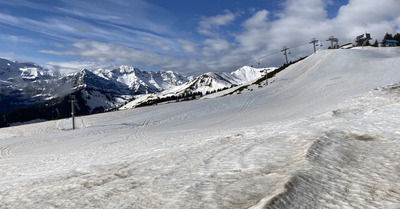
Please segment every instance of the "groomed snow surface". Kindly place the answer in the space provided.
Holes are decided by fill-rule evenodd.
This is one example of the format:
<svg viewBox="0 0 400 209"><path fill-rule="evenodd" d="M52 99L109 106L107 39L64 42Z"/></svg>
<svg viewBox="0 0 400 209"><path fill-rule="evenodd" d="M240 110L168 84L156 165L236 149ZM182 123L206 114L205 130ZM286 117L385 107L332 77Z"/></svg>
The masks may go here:
<svg viewBox="0 0 400 209"><path fill-rule="evenodd" d="M400 208L400 48L361 48L359 49L321 51L279 73L267 87L219 98L160 105L77 118L77 130L70 130L70 120L54 121L0 129L0 208Z"/></svg>

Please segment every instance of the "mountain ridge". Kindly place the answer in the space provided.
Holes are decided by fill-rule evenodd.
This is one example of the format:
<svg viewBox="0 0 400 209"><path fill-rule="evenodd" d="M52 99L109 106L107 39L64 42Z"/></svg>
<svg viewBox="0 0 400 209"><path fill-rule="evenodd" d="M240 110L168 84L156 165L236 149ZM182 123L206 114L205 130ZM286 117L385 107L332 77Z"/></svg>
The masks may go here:
<svg viewBox="0 0 400 209"><path fill-rule="evenodd" d="M84 69L63 75L49 69L46 69L32 62L27 62L21 63L16 61L12 61L2 58L0 61L0 103L1 113L5 115L19 115L18 110L22 108L29 109L33 112L39 107L47 109L55 114L50 118L69 117L68 113L57 115L61 111L60 108L64 108L68 105L60 103L68 103L70 95L74 94L79 102L75 104L78 115L84 115L103 112L124 107L134 108L138 105L124 106L129 103L142 103L152 99L152 95L157 94L167 97L171 96L180 97L196 94L197 95L202 94L203 95L244 84L263 75L264 69L257 69L246 66L229 73L219 73L211 72L203 74L194 78L184 76L179 73L171 71L148 71L129 66L122 65L118 68L108 69L102 68L94 70L90 70ZM18 116L18 122L23 122L23 116ZM36 118L42 118L38 114ZM43 119L51 119L47 117Z"/></svg>

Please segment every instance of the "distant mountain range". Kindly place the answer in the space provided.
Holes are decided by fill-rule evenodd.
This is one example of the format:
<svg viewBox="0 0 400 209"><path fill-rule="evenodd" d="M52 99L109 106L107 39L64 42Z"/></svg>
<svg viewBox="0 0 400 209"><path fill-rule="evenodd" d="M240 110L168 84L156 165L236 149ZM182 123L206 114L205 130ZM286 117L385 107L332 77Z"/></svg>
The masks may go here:
<svg viewBox="0 0 400 209"><path fill-rule="evenodd" d="M4 115L6 121L0 121L0 127L12 123L41 119L45 120L68 117L71 115L70 111L69 95L76 95L76 110L78 115L83 115L104 112L124 107L129 108L161 102L168 98L180 99L195 95L199 96L242 85L258 79L266 74L266 69L259 69L246 66L230 73L206 73L194 78L184 76L172 71L146 71L128 66L121 66L115 69L101 69L90 71L85 69L65 75L61 75L49 69L45 69L35 63L11 61L0 57L0 114ZM154 100L154 94L159 100Z"/></svg>
<svg viewBox="0 0 400 209"><path fill-rule="evenodd" d="M277 68L254 68L247 66L245 66L230 73L206 73L192 79L180 85L174 86L163 91L149 94L138 95L134 100L123 106L122 109L131 108L155 104L160 102L186 100L195 99L201 96L218 92L223 90L232 89L232 88L245 85L255 81L265 76L267 72L271 72Z"/></svg>

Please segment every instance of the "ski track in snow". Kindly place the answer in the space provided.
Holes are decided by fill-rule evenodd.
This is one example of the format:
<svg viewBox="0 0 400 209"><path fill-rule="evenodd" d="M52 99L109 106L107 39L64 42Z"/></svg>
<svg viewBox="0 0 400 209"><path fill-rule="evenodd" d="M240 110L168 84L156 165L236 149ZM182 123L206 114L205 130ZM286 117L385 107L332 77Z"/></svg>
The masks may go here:
<svg viewBox="0 0 400 209"><path fill-rule="evenodd" d="M253 208L400 208L400 130L400 84L388 86L394 82L400 82L398 69L400 59L392 59L392 53L398 56L399 52L366 50L332 51L314 55L282 72L268 87L221 98L208 99L127 110L77 118L78 129L72 131L68 120L54 121L1 129L0 138L0 208ZM357 69L340 69L352 63L351 59L377 56L382 61L377 64L360 64L359 68L374 65L375 70L388 70L382 76L372 75L373 71L364 71L365 77L357 79ZM352 88L346 87L349 75L353 80ZM392 62L383 64L387 59ZM374 90L380 86L387 86Z"/></svg>

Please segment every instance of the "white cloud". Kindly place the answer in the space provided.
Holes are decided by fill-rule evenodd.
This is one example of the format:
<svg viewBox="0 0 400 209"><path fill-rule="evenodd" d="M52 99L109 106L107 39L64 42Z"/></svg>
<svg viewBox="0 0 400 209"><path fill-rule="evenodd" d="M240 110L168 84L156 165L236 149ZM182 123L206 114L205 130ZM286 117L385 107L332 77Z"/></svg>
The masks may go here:
<svg viewBox="0 0 400 209"><path fill-rule="evenodd" d="M147 37L145 37L141 38L149 43L149 45L153 45L154 46L158 48L156 49L161 49L163 51L171 51L173 50L171 46L167 43L164 40L155 38Z"/></svg>
<svg viewBox="0 0 400 209"><path fill-rule="evenodd" d="M52 38L57 39L72 40L74 36L80 35L84 32L86 32L86 36L90 31L90 35L102 34L102 31L98 30L91 29L91 25L81 21L74 19L66 17L60 19L58 18L46 18L39 20L27 18L28 17L13 16L5 14L0 14L0 22L6 25L19 28L32 33L36 33L45 35Z"/></svg>
<svg viewBox="0 0 400 209"><path fill-rule="evenodd" d="M17 28L32 37L40 39L51 39L58 42L72 42L78 39L85 39L130 45L135 45L135 48L145 49L148 44L147 38L153 40L154 45L165 51L168 47L173 48L164 37L171 37L175 35L175 31L170 26L174 18L166 10L142 0L126 0L112 1L104 0L100 3L96 3L88 1L71 0L59 2L60 7L49 6L46 10L53 11L50 13L43 12L40 8L44 6L39 2L24 5L25 0L18 0L9 4L12 6L26 7L38 10L33 12L44 13L39 15L26 15L20 16L12 14L0 13L0 22L10 28ZM160 45L164 43L164 47Z"/></svg>
<svg viewBox="0 0 400 209"><path fill-rule="evenodd" d="M235 37L237 42L240 43L239 47L244 51L253 51L262 48L266 47L267 43L271 41L267 35L269 28L268 16L269 12L266 10L257 11L253 16L248 19L242 24L244 31L240 34Z"/></svg>
<svg viewBox="0 0 400 209"><path fill-rule="evenodd" d="M116 67L107 63L95 62L85 61L73 61L69 62L49 62L45 64L45 67L59 71L62 74L67 74L75 71L81 69L88 69L90 70L102 68L112 68Z"/></svg>
<svg viewBox="0 0 400 209"><path fill-rule="evenodd" d="M357 35L367 32L380 41L385 32L393 33L399 32L400 22L400 4L395 0L368 1L362 0L350 0L348 5L343 6L334 18L327 18L327 9L334 1L314 0L286 0L282 11L270 18L271 14L268 10L256 10L246 19L244 14L239 15L228 10L219 15L202 18L198 23L197 31L199 36L172 36L156 35L150 32L140 31L119 25L111 26L106 30L92 26L93 33L97 33L98 41L84 40L74 41L73 48L66 51L41 50L45 53L61 55L74 55L94 63L110 63L146 66L153 68L162 68L190 74L197 74L209 71L230 71L245 65L250 65L252 61L262 58L261 62L268 66L280 66L285 61L281 50L283 46L290 46L292 53L288 59L293 60L313 53L312 47L309 43L312 38L318 38L326 46L330 45L326 40L332 35L340 39L339 43L343 44L353 40ZM68 26L57 26L58 29L65 31L76 30L76 27ZM16 21L22 21L13 17L2 15L0 19ZM231 30L230 24L239 22L240 29ZM114 29L118 29L123 34L113 33ZM134 34L134 37L129 38L128 34ZM107 35L113 38L106 39Z"/></svg>
<svg viewBox="0 0 400 209"><path fill-rule="evenodd" d="M346 33L352 36L366 32L369 32L373 35L378 37L382 36L387 32L394 32L396 24L394 20L400 16L400 5L398 0L385 0L375 1L355 0L350 0L348 5L343 6L339 11L338 16L333 19L332 23L344 33Z"/></svg>
<svg viewBox="0 0 400 209"><path fill-rule="evenodd" d="M226 51L230 49L230 43L224 39L217 38L215 39L207 39L203 42L205 46L203 48L203 54L206 56L212 56L221 52L222 52Z"/></svg>
<svg viewBox="0 0 400 209"><path fill-rule="evenodd" d="M235 16L231 11L227 10L226 9L224 14L223 14L210 17L203 17L201 21L199 22L199 26L197 30L200 34L210 36L214 36L218 35L218 30L220 26L224 26L229 24L235 20Z"/></svg>
<svg viewBox="0 0 400 209"><path fill-rule="evenodd" d="M280 14L280 15L282 19L289 17L295 17L299 19L318 20L323 20L326 18L327 14L325 7L328 2L319 0L287 0L285 3L285 8L284 12Z"/></svg>
<svg viewBox="0 0 400 209"><path fill-rule="evenodd" d="M48 54L57 55L70 55L74 54L73 52L69 51L63 51L47 50L39 50L40 53Z"/></svg>
<svg viewBox="0 0 400 209"><path fill-rule="evenodd" d="M71 0L62 0L65 5L64 7L69 9L57 8L60 12L70 15L81 17L95 21L104 21L109 23L132 27L152 31L156 31L159 33L163 33L169 30L166 23L169 23L171 16L168 11L144 0L105 0L95 3L91 1ZM167 16L170 18L165 18Z"/></svg>
<svg viewBox="0 0 400 209"><path fill-rule="evenodd" d="M394 25L395 31L396 33L400 33L400 17L397 17L394 21Z"/></svg>
<svg viewBox="0 0 400 209"><path fill-rule="evenodd" d="M19 24L20 20L19 22L19 19L13 16L5 14L0 13L0 22L7 24Z"/></svg>
<svg viewBox="0 0 400 209"><path fill-rule="evenodd" d="M153 67L165 66L172 62L173 62L173 57L165 55L161 55L149 50L139 50L122 45L118 44L98 42L94 41L84 40L80 40L73 43L73 49L63 52L58 52L58 53L62 54L78 56L85 60L97 63L109 63L133 65L143 65ZM57 54L57 52L47 51L42 51L49 53Z"/></svg>
<svg viewBox="0 0 400 209"><path fill-rule="evenodd" d="M256 29L260 28L264 28L268 27L268 18L269 12L266 10L263 10L256 12L252 17L246 20L243 24L244 28L248 30Z"/></svg>
<svg viewBox="0 0 400 209"><path fill-rule="evenodd" d="M192 55L197 55L198 53L198 47L196 43L186 40L180 39L179 39L176 41L180 44L181 48L185 54Z"/></svg>
<svg viewBox="0 0 400 209"><path fill-rule="evenodd" d="M384 0L376 1L354 0L350 0L348 5L343 6L339 11L337 19L340 22L349 21L353 24L367 24L370 22L379 22L385 20L399 17L400 5L398 0Z"/></svg>

